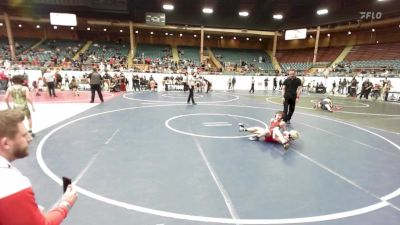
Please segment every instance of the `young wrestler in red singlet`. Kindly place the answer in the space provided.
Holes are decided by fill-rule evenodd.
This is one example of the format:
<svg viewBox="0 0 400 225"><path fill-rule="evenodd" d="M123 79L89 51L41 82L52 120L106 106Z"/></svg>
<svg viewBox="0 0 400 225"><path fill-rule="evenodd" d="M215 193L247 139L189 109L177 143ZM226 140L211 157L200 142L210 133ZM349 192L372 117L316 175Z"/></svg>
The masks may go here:
<svg viewBox="0 0 400 225"><path fill-rule="evenodd" d="M239 124L239 131L246 131L256 135L249 138L251 140L258 140L263 137L265 142L272 142L279 143L283 145L286 150L289 146L291 141L296 139L299 137L299 133L295 130L287 131L285 122L283 120L283 112L279 110L271 120L270 125L266 129L259 127L255 127L245 128L243 124Z"/></svg>

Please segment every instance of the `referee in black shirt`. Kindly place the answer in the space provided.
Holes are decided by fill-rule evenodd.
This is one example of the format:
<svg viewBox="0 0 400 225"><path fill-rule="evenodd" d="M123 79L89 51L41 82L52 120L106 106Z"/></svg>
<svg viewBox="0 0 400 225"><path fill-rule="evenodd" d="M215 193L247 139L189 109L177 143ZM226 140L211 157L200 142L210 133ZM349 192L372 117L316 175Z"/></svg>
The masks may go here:
<svg viewBox="0 0 400 225"><path fill-rule="evenodd" d="M295 71L291 70L288 73L287 79L283 82L282 95L282 99L284 107L284 116L283 120L287 123L289 124L292 116L294 112L296 103L299 99L302 88L302 83L300 79L295 76Z"/></svg>
<svg viewBox="0 0 400 225"><path fill-rule="evenodd" d="M101 91L101 87L103 79L99 73L98 73L96 68L93 68L93 71L88 77L91 90L91 99L90 103L94 103L95 93L97 91L99 97L102 103L104 102L103 97Z"/></svg>
<svg viewBox="0 0 400 225"><path fill-rule="evenodd" d="M194 85L189 82L190 83L189 88L189 95L187 101L188 105L190 102L191 99L193 105L197 105L196 104L194 100Z"/></svg>

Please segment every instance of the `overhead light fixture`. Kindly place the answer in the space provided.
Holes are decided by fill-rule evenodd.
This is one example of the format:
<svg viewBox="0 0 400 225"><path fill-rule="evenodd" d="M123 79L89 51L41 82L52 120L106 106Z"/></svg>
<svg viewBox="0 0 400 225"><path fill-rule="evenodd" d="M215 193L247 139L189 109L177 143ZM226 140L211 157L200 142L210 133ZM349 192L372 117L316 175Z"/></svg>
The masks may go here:
<svg viewBox="0 0 400 225"><path fill-rule="evenodd" d="M105 28L102 30L107 31L107 29Z"/></svg>
<svg viewBox="0 0 400 225"><path fill-rule="evenodd" d="M196 39L197 35L196 34L193 35Z"/></svg>
<svg viewBox="0 0 400 225"><path fill-rule="evenodd" d="M210 35L207 35L208 40L210 37Z"/></svg>
<svg viewBox="0 0 400 225"><path fill-rule="evenodd" d="M92 29L89 27L87 27L87 30L90 31Z"/></svg>
<svg viewBox="0 0 400 225"><path fill-rule="evenodd" d="M351 31L348 31L347 35L351 35Z"/></svg>
<svg viewBox="0 0 400 225"><path fill-rule="evenodd" d="M327 35L329 38L331 36L329 32Z"/></svg>
<svg viewBox="0 0 400 225"><path fill-rule="evenodd" d="M225 37L221 36L220 39L223 39Z"/></svg>
<svg viewBox="0 0 400 225"><path fill-rule="evenodd" d="M279 20L283 19L283 15L281 14L274 14L273 17L273 19Z"/></svg>
<svg viewBox="0 0 400 225"><path fill-rule="evenodd" d="M70 27L71 30L74 30L74 27Z"/></svg>
<svg viewBox="0 0 400 225"><path fill-rule="evenodd" d="M54 26L53 29L58 29L58 27L56 26Z"/></svg>
<svg viewBox="0 0 400 225"><path fill-rule="evenodd" d="M249 41L249 38L247 36L246 40Z"/></svg>
<svg viewBox="0 0 400 225"><path fill-rule="evenodd" d="M140 32L137 30L134 32L137 34Z"/></svg>
<svg viewBox="0 0 400 225"><path fill-rule="evenodd" d="M170 4L164 4L163 7L164 10L173 10L174 8L174 6Z"/></svg>
<svg viewBox="0 0 400 225"><path fill-rule="evenodd" d="M311 35L308 37L312 39L314 37Z"/></svg>
<svg viewBox="0 0 400 225"><path fill-rule="evenodd" d="M234 37L232 38L235 40L238 38Z"/></svg>
<svg viewBox="0 0 400 225"><path fill-rule="evenodd" d="M213 13L213 9L211 8L203 8L202 12L203 10L203 13L208 14L212 14Z"/></svg>
<svg viewBox="0 0 400 225"><path fill-rule="evenodd" d="M376 41L377 44L379 44L379 41Z"/></svg>
<svg viewBox="0 0 400 225"><path fill-rule="evenodd" d="M245 17L249 16L249 12L245 11L240 11L239 14L240 16Z"/></svg>
<svg viewBox="0 0 400 225"><path fill-rule="evenodd" d="M39 29L40 27L40 25L36 25L36 28Z"/></svg>
<svg viewBox="0 0 400 225"><path fill-rule="evenodd" d="M155 33L152 31L149 33L152 35Z"/></svg>
<svg viewBox="0 0 400 225"><path fill-rule="evenodd" d="M3 26L3 23L0 23L0 26Z"/></svg>
<svg viewBox="0 0 400 225"><path fill-rule="evenodd" d="M370 30L373 32L375 32L375 29L373 28Z"/></svg>
<svg viewBox="0 0 400 225"><path fill-rule="evenodd" d="M173 36L173 33L168 34L171 36Z"/></svg>
<svg viewBox="0 0 400 225"><path fill-rule="evenodd" d="M181 37L184 35L181 33L178 35Z"/></svg>
<svg viewBox="0 0 400 225"><path fill-rule="evenodd" d="M168 33L168 32L166 32L165 34L167 37Z"/></svg>
<svg viewBox="0 0 400 225"><path fill-rule="evenodd" d="M262 40L262 38L259 38L260 43Z"/></svg>
<svg viewBox="0 0 400 225"><path fill-rule="evenodd" d="M124 31L121 29L120 32L121 33Z"/></svg>
<svg viewBox="0 0 400 225"><path fill-rule="evenodd" d="M21 28L22 26L22 24L20 24L17 26Z"/></svg>
<svg viewBox="0 0 400 225"><path fill-rule="evenodd" d="M324 15L328 13L329 12L328 9L319 9L318 11L317 9L317 14L320 15Z"/></svg>

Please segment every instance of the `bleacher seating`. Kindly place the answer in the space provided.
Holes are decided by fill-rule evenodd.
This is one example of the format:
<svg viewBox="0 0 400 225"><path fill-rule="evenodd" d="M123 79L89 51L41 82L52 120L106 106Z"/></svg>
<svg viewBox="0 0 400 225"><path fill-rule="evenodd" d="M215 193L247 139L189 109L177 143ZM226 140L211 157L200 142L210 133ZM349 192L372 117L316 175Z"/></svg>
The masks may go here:
<svg viewBox="0 0 400 225"><path fill-rule="evenodd" d="M1 37L0 40L0 53L1 57L3 57L5 59L9 59L11 55L9 49L8 43L8 39L5 37Z"/></svg>
<svg viewBox="0 0 400 225"><path fill-rule="evenodd" d="M343 47L322 47L318 49L317 57L317 61L315 65L313 65L314 49L312 48L305 49L283 50L277 51L276 56L279 63L280 63L283 70L291 69L300 70L307 70L313 66L322 67L326 67L330 65L330 63L336 59L343 49Z"/></svg>
<svg viewBox="0 0 400 225"><path fill-rule="evenodd" d="M324 47L318 49L317 59L317 63L326 62L332 63L341 53L343 51L344 47Z"/></svg>
<svg viewBox="0 0 400 225"><path fill-rule="evenodd" d="M376 44L370 45L354 46L350 52L345 58L344 63L351 63L352 68L391 68L400 69L400 43L387 43L383 44Z"/></svg>
<svg viewBox="0 0 400 225"><path fill-rule="evenodd" d="M31 47L36 43L40 40L39 39L21 38L16 38L14 40L16 51L16 55L17 55L23 52ZM11 55L9 45L8 38L4 37L1 37L0 40L0 54L5 58L11 58Z"/></svg>
<svg viewBox="0 0 400 225"><path fill-rule="evenodd" d="M291 63L280 63L283 71L286 71L290 69L301 71L307 70L308 69L312 67L312 63L308 62L293 62Z"/></svg>
<svg viewBox="0 0 400 225"><path fill-rule="evenodd" d="M200 66L200 52L199 54L200 49L199 47L185 46L178 46L178 49L180 60L186 60L190 61L197 66Z"/></svg>
<svg viewBox="0 0 400 225"><path fill-rule="evenodd" d="M50 60L56 60L60 62L65 58L71 59L74 55L81 47L82 43L78 41L64 40L47 40L35 48L30 50L26 52L19 57L30 62L35 59L39 60L40 63L44 63Z"/></svg>
<svg viewBox="0 0 400 225"><path fill-rule="evenodd" d="M249 67L252 63L257 70L274 70L271 60L267 53L262 50L250 49L235 49L217 48L213 48L212 50L215 56L225 67L237 65L238 67L242 67L245 62Z"/></svg>
<svg viewBox="0 0 400 225"><path fill-rule="evenodd" d="M157 45L145 44L141 44L139 43L136 48L136 52L135 57L138 58L145 58L149 57L151 59L160 59L164 57L170 57L171 55L171 47L168 45Z"/></svg>
<svg viewBox="0 0 400 225"><path fill-rule="evenodd" d="M92 63L93 64L103 63L104 65L108 65L110 66L103 69L109 69L113 68L115 69L119 69L127 66L127 60L130 48L128 43L103 42L93 42L87 50L82 54L81 53L79 59L82 63L82 67L88 69L86 68L91 68Z"/></svg>
<svg viewBox="0 0 400 225"><path fill-rule="evenodd" d="M382 68L395 69L400 69L400 60L372 60L366 61L368 60L365 60L361 61L346 61L343 63L350 63L352 68L374 68L378 69Z"/></svg>
<svg viewBox="0 0 400 225"><path fill-rule="evenodd" d="M87 50L84 54L84 58L86 58L85 62L88 63L98 63L102 61L106 61L107 62L112 58L125 58L128 56L129 52L129 44L123 44L125 43L120 44L112 42L93 42L93 43Z"/></svg>
<svg viewBox="0 0 400 225"><path fill-rule="evenodd" d="M313 49L295 49L293 50L279 50L276 52L276 56L277 60L281 63L285 63L302 62L312 62L313 58Z"/></svg>
<svg viewBox="0 0 400 225"><path fill-rule="evenodd" d="M29 38L16 38L14 41L16 50L16 54L19 54L23 52L31 47L36 43L39 42L39 39Z"/></svg>
<svg viewBox="0 0 400 225"><path fill-rule="evenodd" d="M281 65L282 70L286 71L286 70L290 69L299 70L303 70L301 71L308 69L312 66L313 54L313 49L297 49L295 50L280 50L276 52L276 57L278 61Z"/></svg>
<svg viewBox="0 0 400 225"><path fill-rule="evenodd" d="M63 59L71 59L84 44L84 41L62 40L47 40L35 48L31 49L34 44L39 42L39 39L19 38L15 38L17 60L23 65L37 67L48 67L61 65L65 66ZM345 71L350 72L354 69L400 69L400 43L386 43L384 44L377 44L354 46L350 52L343 61L337 65L337 69L346 67ZM144 63L146 59L150 58L149 68L159 67L173 71L177 71L188 66L192 66L201 67L201 65L198 46L177 46L180 62L173 61L171 46L158 44L143 44L139 43L136 48L136 57L134 60L139 64ZM270 58L266 52L260 49L239 49L213 48L212 50L214 55L221 63L224 67L224 72L253 73L275 71ZM344 47L322 47L318 49L317 63L312 64L314 48L283 50L278 50L276 53L277 60L280 64L283 70L292 69L303 71L309 70L311 68L327 68L340 55ZM130 47L128 43L102 42L94 42L81 56L79 63L83 65L90 65L101 62L115 65L112 67L125 66ZM10 59L10 52L7 38L3 36L0 39L0 59ZM73 61L73 68L79 68L75 61Z"/></svg>

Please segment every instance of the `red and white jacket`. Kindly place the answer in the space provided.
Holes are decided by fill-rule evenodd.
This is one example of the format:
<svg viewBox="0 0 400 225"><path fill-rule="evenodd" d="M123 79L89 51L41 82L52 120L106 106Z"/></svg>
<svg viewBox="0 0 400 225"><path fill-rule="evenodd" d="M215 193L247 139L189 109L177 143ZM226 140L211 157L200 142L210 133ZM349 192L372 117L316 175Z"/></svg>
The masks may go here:
<svg viewBox="0 0 400 225"><path fill-rule="evenodd" d="M57 225L61 223L68 213L68 208L64 206L59 206L44 214L39 210L29 179L23 175L4 158L0 155L0 225Z"/></svg>

